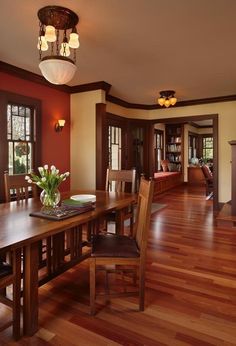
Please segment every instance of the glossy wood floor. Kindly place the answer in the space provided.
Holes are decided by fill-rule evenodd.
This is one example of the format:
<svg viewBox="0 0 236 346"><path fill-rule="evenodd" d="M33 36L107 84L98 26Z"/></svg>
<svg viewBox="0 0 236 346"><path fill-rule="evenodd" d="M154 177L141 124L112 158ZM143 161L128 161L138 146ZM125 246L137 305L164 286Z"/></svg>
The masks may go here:
<svg viewBox="0 0 236 346"><path fill-rule="evenodd" d="M168 345L172 346L197 345L201 346L212 345L224 346L236 345L236 231L215 228L212 208L212 201L206 201L203 190L179 187L161 197L159 202L168 206L152 215L150 234L148 248L146 291L146 309L143 313L137 311L136 298L114 298L109 303L100 297L98 307L98 314L94 317L89 316L89 296L88 267L86 261L40 288L40 330L34 337L21 339L19 345L96 345ZM10 337L10 329L0 334L0 345L14 345ZM120 290L121 277L111 274L110 280L113 290ZM99 276L99 288L103 287L102 272ZM0 320L5 312L1 306ZM128 287L132 280L127 280Z"/></svg>

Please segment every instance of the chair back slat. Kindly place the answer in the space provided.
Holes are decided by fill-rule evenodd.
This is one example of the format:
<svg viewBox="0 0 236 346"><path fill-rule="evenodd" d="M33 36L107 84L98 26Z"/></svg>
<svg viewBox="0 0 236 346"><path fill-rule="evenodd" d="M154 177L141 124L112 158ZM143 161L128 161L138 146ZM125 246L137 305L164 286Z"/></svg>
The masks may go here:
<svg viewBox="0 0 236 346"><path fill-rule="evenodd" d="M147 245L148 232L150 223L151 211L152 197L153 199L154 182L151 180L146 180L142 177L141 179L138 196L136 220L134 228L134 233L136 240L138 246L140 250L141 256L145 254Z"/></svg>
<svg viewBox="0 0 236 346"><path fill-rule="evenodd" d="M105 190L107 191L124 192L128 190L128 185L132 185L129 192L135 193L135 187L136 171L135 169L127 170L115 170L111 169L107 169Z"/></svg>
<svg viewBox="0 0 236 346"><path fill-rule="evenodd" d="M26 174L22 174L10 175L6 171L4 174L5 202L9 202L13 200L21 201L19 200L27 199L30 197L35 197L37 194L37 190L36 185L32 184L29 184L25 179Z"/></svg>

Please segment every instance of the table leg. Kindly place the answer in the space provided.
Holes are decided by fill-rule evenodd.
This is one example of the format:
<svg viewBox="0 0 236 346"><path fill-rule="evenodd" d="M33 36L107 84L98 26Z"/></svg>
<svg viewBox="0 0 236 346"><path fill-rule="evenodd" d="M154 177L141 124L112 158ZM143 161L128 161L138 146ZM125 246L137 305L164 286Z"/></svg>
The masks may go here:
<svg viewBox="0 0 236 346"><path fill-rule="evenodd" d="M56 272L64 262L65 250L65 232L61 232L52 236L53 241L52 248L52 252L53 272Z"/></svg>
<svg viewBox="0 0 236 346"><path fill-rule="evenodd" d="M32 336L38 329L38 267L39 261L38 246L38 242L34 243L24 247L24 274L23 297L23 327L25 335Z"/></svg>
<svg viewBox="0 0 236 346"><path fill-rule="evenodd" d="M116 210L116 234L123 235L124 235L124 219L123 214L124 216L125 209L118 209L120 210Z"/></svg>

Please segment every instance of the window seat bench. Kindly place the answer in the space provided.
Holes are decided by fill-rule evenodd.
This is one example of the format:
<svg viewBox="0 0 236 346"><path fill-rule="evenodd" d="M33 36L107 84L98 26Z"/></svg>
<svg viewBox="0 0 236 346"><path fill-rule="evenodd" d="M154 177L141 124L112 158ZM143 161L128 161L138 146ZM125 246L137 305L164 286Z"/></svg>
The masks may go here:
<svg viewBox="0 0 236 346"><path fill-rule="evenodd" d="M158 173L154 173L154 196L153 200L155 201L160 194L164 192L181 184L182 182L182 173L180 172L156 172Z"/></svg>

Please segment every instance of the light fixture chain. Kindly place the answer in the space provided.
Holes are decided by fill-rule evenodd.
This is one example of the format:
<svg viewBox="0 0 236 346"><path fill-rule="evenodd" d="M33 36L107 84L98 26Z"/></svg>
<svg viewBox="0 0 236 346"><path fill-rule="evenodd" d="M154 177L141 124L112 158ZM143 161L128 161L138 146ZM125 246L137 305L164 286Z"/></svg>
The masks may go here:
<svg viewBox="0 0 236 346"><path fill-rule="evenodd" d="M63 45L63 56L66 56L66 45L67 39L66 34L66 30L64 30L64 34Z"/></svg>
<svg viewBox="0 0 236 346"><path fill-rule="evenodd" d="M54 49L54 42L51 42L51 55L53 55Z"/></svg>
<svg viewBox="0 0 236 346"><path fill-rule="evenodd" d="M56 34L57 38L56 36L56 54L58 57L59 53L59 31L57 28Z"/></svg>
<svg viewBox="0 0 236 346"><path fill-rule="evenodd" d="M76 49L73 49L74 53L73 51L73 58L75 64L76 62Z"/></svg>
<svg viewBox="0 0 236 346"><path fill-rule="evenodd" d="M42 40L41 35L43 30L43 26L41 22L39 20L39 59L41 62L42 56L42 48L41 50L42 46Z"/></svg>

